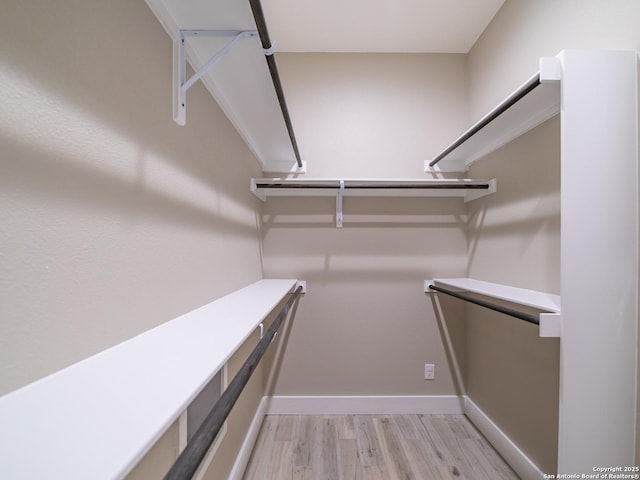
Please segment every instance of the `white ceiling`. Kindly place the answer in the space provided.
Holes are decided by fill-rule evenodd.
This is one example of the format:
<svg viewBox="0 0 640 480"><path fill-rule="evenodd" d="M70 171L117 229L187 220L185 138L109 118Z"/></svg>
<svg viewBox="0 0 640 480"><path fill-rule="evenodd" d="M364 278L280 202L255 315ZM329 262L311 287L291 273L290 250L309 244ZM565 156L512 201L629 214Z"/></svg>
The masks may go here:
<svg viewBox="0 0 640 480"><path fill-rule="evenodd" d="M277 50L281 52L410 52L467 53L505 1L503 0L287 0L262 0L263 7L271 39L277 44Z"/></svg>

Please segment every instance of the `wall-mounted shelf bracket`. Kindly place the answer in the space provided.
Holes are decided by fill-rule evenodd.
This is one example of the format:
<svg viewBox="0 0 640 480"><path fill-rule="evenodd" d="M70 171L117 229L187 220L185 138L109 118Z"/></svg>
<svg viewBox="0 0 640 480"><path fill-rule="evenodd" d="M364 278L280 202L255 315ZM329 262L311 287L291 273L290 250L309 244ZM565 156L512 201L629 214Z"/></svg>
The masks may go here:
<svg viewBox="0 0 640 480"><path fill-rule="evenodd" d="M258 37L258 32L254 30L241 31L233 30L180 30L180 39L174 42L174 58L173 62L174 76L173 88L174 90L174 121L180 125L185 125L186 121L186 96L187 90L197 82L206 72L226 55L242 40L247 38ZM185 40L188 38L196 38L198 37L202 38L211 37L231 37L233 38L187 80L186 78L186 67L187 61L185 49ZM265 51L266 56L272 54L272 52Z"/></svg>
<svg viewBox="0 0 640 480"><path fill-rule="evenodd" d="M336 228L343 228L343 200L345 184L344 185L344 180L340 180L340 184L339 189L337 193L336 200Z"/></svg>

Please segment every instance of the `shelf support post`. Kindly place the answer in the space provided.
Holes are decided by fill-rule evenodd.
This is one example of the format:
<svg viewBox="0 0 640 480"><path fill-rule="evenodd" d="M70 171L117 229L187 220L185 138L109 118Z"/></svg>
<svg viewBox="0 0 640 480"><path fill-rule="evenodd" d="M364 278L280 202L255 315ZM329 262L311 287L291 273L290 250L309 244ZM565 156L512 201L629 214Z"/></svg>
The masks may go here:
<svg viewBox="0 0 640 480"><path fill-rule="evenodd" d="M174 121L180 125L185 125L186 121L186 94L188 89L192 86L205 74L207 70L213 66L232 50L235 45L245 38L258 37L258 32L254 30L243 31L229 30L180 30L180 39L174 42L174 57L173 61L174 69L174 80L173 84L174 92ZM185 42L186 38L194 38L197 37L234 37L230 41L188 79L186 79L186 60Z"/></svg>
<svg viewBox="0 0 640 480"><path fill-rule="evenodd" d="M339 189L337 193L336 202L336 228L343 228L343 204L344 184L344 180L340 180L340 185Z"/></svg>

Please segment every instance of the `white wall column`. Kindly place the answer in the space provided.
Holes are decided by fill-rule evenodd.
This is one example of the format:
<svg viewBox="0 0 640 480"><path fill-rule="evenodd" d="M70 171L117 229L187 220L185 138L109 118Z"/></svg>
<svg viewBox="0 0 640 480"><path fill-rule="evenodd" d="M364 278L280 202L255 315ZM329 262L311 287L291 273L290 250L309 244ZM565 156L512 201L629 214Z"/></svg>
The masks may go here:
<svg viewBox="0 0 640 480"><path fill-rule="evenodd" d="M566 51L561 54L562 79L561 257L562 332L561 337L559 443L558 469L560 473L593 473L593 467L630 466L634 464L635 440L638 294L638 117L637 56L636 52Z"/></svg>

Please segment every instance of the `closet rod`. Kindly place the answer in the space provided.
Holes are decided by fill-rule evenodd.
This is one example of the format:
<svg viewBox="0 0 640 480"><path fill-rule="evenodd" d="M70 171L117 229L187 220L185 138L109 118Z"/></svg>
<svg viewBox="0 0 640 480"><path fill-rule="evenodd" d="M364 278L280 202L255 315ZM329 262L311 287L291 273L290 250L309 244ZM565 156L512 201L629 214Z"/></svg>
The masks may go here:
<svg viewBox="0 0 640 480"><path fill-rule="evenodd" d="M446 289L430 284L428 288L435 291L446 294L465 301L502 313L534 324L539 325L539 319L537 316L529 314L513 309L494 304L468 296L451 290Z"/></svg>
<svg viewBox="0 0 640 480"><path fill-rule="evenodd" d="M220 397L194 435L164 478L164 480L187 480L193 477L232 409L266 350L269 346L291 307L303 290L303 286L299 285L256 346L229 385Z"/></svg>
<svg viewBox="0 0 640 480"><path fill-rule="evenodd" d="M482 119L430 162L428 166L433 167L439 162L473 136L484 128L512 106L541 84L539 73L535 75L519 89L507 98L490 112L487 116Z"/></svg>
<svg viewBox="0 0 640 480"><path fill-rule="evenodd" d="M464 184L422 185L353 185L345 184L344 189L365 189L388 190L393 189L398 190L411 189L415 190L430 189L489 189L491 185L487 184ZM340 185L332 184L276 183L263 184L257 183L256 188L267 188L318 189L339 189Z"/></svg>
<svg viewBox="0 0 640 480"><path fill-rule="evenodd" d="M269 35L262 7L260 0L249 0L255 22L262 46L266 53L265 57L269 68L276 93L295 155L298 168L302 168L302 163L289 113L284 95L273 52L274 45L272 45Z"/></svg>

